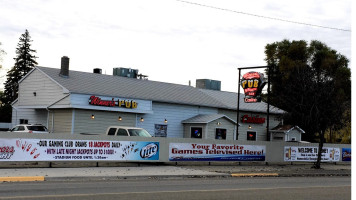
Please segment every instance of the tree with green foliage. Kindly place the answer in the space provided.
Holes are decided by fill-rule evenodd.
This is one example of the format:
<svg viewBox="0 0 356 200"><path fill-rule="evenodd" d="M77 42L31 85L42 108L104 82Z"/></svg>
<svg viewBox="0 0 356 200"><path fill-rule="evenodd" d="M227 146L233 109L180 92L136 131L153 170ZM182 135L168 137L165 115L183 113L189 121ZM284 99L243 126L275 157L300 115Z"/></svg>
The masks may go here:
<svg viewBox="0 0 356 200"><path fill-rule="evenodd" d="M271 84L270 103L288 112L285 118L285 122L293 125L297 125L304 129L306 133L304 139L311 141L319 141L318 159L314 166L316 168L320 168L321 158L321 150L325 141L324 134L329 127L345 126L344 112L351 104L351 72L348 66L349 62L347 58L319 41L311 41L309 45L306 41L294 41L285 40L266 45L265 50L267 64L270 68L270 75L266 70Z"/></svg>
<svg viewBox="0 0 356 200"><path fill-rule="evenodd" d="M37 65L36 58L36 57L32 54L37 52L31 48L31 43L32 41L29 33L27 29L24 34L23 33L19 39L19 42L16 49L16 58L14 58L15 62L15 64L13 68L7 72L7 79L5 83L5 104L11 104L18 96L18 81Z"/></svg>

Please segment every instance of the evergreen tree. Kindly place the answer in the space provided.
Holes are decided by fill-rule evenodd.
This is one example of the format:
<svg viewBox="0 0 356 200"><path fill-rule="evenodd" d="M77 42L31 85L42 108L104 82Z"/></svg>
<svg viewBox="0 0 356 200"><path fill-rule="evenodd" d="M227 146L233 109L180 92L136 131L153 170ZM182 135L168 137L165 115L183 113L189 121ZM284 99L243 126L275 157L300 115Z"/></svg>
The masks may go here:
<svg viewBox="0 0 356 200"><path fill-rule="evenodd" d="M5 83L5 93L4 91L5 99L5 104L11 104L18 96L18 81L38 64L35 59L37 58L32 54L37 52L31 48L31 43L32 41L29 33L27 29L24 34L23 33L19 39L19 42L17 46L16 51L17 57L13 59L15 60L15 64L13 68L7 72L7 79Z"/></svg>

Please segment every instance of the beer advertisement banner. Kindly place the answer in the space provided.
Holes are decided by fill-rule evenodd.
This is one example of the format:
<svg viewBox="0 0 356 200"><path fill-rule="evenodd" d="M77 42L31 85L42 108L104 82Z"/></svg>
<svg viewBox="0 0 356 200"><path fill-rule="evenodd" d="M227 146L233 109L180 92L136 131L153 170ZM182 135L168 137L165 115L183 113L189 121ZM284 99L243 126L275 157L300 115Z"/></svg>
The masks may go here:
<svg viewBox="0 0 356 200"><path fill-rule="evenodd" d="M285 146L284 149L284 161L295 161L314 162L317 160L318 152L318 147L305 147L289 146ZM340 148L338 148L324 147L321 156L321 161L331 162L335 162L340 160Z"/></svg>
<svg viewBox="0 0 356 200"><path fill-rule="evenodd" d="M265 161L265 157L266 147L261 145L243 145L221 144L207 144L185 143L169 143L169 160L172 161Z"/></svg>
<svg viewBox="0 0 356 200"><path fill-rule="evenodd" d="M342 161L351 161L351 148L342 148Z"/></svg>
<svg viewBox="0 0 356 200"><path fill-rule="evenodd" d="M116 160L128 161L159 160L159 142L126 141L112 141L78 140L31 139L0 139L0 161L77 161L94 161L103 160L118 161Z"/></svg>

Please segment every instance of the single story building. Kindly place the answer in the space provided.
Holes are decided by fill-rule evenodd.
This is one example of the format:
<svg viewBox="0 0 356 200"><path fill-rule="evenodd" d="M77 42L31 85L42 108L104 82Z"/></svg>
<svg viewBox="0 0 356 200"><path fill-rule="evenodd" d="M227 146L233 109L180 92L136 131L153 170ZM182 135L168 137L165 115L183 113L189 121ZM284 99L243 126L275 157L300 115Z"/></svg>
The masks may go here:
<svg viewBox="0 0 356 200"><path fill-rule="evenodd" d="M287 125L282 125L282 124L275 127L270 130L270 137L271 135L270 141L302 141L302 134L304 134L306 132L297 126Z"/></svg>
<svg viewBox="0 0 356 200"><path fill-rule="evenodd" d="M220 91L220 84L215 84L213 89L204 84L197 83L197 87L139 79L130 75L130 69L121 68L124 73L120 73L120 68L114 69L114 75L104 75L97 70L92 73L69 70L69 57L62 57L61 69L42 67L36 67L19 81L19 95L17 100L13 102L12 126L21 123L39 123L47 126L51 134L62 133L74 134L87 133L95 133L104 134L108 126L114 125L140 127L144 128L154 136L183 138L184 137L192 137L210 139L269 141L267 134L267 104L263 102L257 103L244 103L242 94L240 102L240 115L237 119L237 93ZM269 127L273 128L280 124L284 111L270 105ZM203 83L208 83L208 79L203 79ZM138 70L132 70L135 74Z"/></svg>

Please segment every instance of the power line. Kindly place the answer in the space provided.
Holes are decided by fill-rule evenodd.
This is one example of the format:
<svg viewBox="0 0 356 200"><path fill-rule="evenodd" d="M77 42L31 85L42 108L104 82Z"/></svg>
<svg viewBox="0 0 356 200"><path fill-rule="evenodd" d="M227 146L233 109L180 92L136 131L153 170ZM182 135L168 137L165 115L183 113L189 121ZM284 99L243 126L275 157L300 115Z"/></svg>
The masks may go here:
<svg viewBox="0 0 356 200"><path fill-rule="evenodd" d="M318 25L307 23L294 21L278 18L271 17L260 15L238 11L233 10L229 9L212 6L198 3L181 0L176 0L176 1L193 5L205 7L223 11L231 12L255 17L263 18L272 20L279 21L296 24L303 25L320 28L335 30L340 31L351 32L351 30L325 26Z"/></svg>

